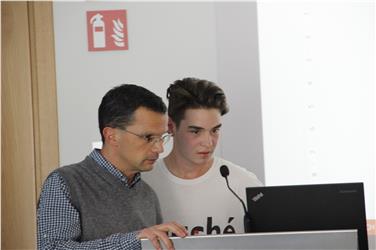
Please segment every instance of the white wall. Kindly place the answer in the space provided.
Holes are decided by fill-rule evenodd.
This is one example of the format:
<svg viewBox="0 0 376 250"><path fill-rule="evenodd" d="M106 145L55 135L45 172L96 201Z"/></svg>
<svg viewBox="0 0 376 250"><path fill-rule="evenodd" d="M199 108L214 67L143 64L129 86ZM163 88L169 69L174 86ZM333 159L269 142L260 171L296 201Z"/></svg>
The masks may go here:
<svg viewBox="0 0 376 250"><path fill-rule="evenodd" d="M304 2L275 3L263 2L258 5L259 27L260 63L265 162L265 180L267 185L279 185L340 182L364 182L367 219L376 219L375 204L375 83L374 70L375 40L374 3L369 1L356 2L352 1Z"/></svg>
<svg viewBox="0 0 376 250"><path fill-rule="evenodd" d="M230 113L224 117L223 135L217 153L229 160L242 165L255 173L263 180L263 164L260 97L259 88L257 48L256 3L240 3L180 2L176 3L170 2L53 2L54 15L58 98L60 161L62 165L73 163L81 160L91 149L92 142L100 141L100 135L97 127L97 111L101 98L110 88L121 83L139 83L165 98L165 90L174 80L189 76L206 79L216 82L225 90L230 106ZM110 10L113 9L127 9L129 46L129 51L88 52L86 30L86 10Z"/></svg>
<svg viewBox="0 0 376 250"><path fill-rule="evenodd" d="M229 101L230 107L230 112L224 117L225 125L222 136L222 140L223 156L251 170L264 182L264 164L261 110L261 96L260 92L258 42L256 3L252 2L228 3L222 2L216 4L217 54L217 61L218 81L223 84L223 88Z"/></svg>

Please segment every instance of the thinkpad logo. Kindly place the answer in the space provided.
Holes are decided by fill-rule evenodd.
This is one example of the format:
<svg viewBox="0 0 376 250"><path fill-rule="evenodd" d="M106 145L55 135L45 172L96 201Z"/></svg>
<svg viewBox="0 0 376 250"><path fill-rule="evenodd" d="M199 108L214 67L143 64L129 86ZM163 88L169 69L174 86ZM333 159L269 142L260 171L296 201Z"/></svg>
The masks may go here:
<svg viewBox="0 0 376 250"><path fill-rule="evenodd" d="M259 193L252 198L253 201L256 202L264 196L265 195L261 192Z"/></svg>

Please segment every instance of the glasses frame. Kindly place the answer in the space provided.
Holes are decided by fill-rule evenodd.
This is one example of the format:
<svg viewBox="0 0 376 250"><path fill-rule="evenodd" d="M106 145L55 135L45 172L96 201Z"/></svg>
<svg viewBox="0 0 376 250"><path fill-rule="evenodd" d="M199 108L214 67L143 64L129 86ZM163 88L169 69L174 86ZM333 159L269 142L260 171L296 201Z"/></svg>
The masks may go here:
<svg viewBox="0 0 376 250"><path fill-rule="evenodd" d="M171 134L167 132L161 135L162 136L150 135L141 135L128 130L124 128L120 128L121 130L138 137L148 144L153 145L154 145L159 142L163 142L162 143L164 146L170 139L172 135Z"/></svg>

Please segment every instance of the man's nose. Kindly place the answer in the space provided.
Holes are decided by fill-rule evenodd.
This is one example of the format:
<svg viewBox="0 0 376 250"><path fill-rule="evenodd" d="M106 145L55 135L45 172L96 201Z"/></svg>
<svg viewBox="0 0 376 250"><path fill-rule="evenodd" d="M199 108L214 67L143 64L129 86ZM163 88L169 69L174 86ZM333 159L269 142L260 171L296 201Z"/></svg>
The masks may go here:
<svg viewBox="0 0 376 250"><path fill-rule="evenodd" d="M153 148L153 152L162 153L164 150L163 140L162 139L158 139L160 140L154 142L153 146L152 150Z"/></svg>
<svg viewBox="0 0 376 250"><path fill-rule="evenodd" d="M202 146L203 145L207 147L209 147L213 146L214 143L213 142L214 139L212 137L210 133L206 133L203 137L204 137L202 142Z"/></svg>

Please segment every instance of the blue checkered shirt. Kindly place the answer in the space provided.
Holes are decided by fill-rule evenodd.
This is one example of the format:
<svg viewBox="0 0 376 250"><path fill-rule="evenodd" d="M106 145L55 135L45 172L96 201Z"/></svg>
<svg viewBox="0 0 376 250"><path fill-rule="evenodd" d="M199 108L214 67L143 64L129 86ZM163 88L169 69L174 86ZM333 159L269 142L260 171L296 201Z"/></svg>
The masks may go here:
<svg viewBox="0 0 376 250"><path fill-rule="evenodd" d="M71 204L69 191L62 177L54 171L46 180L43 186L40 197L37 210L37 226L38 230L37 241L38 249L62 249L66 250L71 249L79 250L108 249L141 249L141 245L140 241L137 237L138 232L122 233L113 234L105 238L91 241L81 242L78 241L81 234L81 225L79 211ZM127 178L101 155L99 150L96 149L91 152L90 157L94 159L98 164L125 183L126 188L132 188L134 184L140 180L140 173L136 175L132 183L128 185Z"/></svg>

